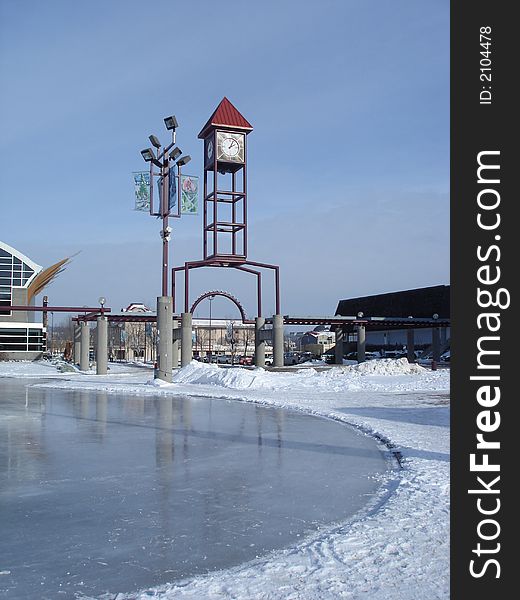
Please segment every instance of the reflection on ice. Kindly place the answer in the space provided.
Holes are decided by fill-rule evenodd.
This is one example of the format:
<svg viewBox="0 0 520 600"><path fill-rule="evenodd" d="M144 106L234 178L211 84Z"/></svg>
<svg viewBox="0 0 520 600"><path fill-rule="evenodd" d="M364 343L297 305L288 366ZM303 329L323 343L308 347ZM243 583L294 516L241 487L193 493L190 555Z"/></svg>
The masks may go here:
<svg viewBox="0 0 520 600"><path fill-rule="evenodd" d="M11 599L71 597L76 593L98 596L106 592L129 591L244 562L270 550L286 546L324 524L343 519L360 509L377 489L377 476L387 468L383 457L372 440L338 423L256 405L218 400L169 397L137 397L93 392L27 388L20 381L3 379L0 409L0 502L4 526L0 541L1 571L10 572L0 578L0 592Z"/></svg>

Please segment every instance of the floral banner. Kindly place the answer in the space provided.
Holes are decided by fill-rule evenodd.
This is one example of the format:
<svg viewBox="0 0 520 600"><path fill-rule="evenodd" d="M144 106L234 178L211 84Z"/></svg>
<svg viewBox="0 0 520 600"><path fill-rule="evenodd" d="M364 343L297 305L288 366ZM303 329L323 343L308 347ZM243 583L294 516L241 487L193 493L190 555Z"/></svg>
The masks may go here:
<svg viewBox="0 0 520 600"><path fill-rule="evenodd" d="M133 172L135 203L135 210L140 211L150 211L150 176L149 172Z"/></svg>
<svg viewBox="0 0 520 600"><path fill-rule="evenodd" d="M181 189L181 214L186 215L198 215L198 190L199 188L198 177L187 175L181 175L181 179L180 183Z"/></svg>

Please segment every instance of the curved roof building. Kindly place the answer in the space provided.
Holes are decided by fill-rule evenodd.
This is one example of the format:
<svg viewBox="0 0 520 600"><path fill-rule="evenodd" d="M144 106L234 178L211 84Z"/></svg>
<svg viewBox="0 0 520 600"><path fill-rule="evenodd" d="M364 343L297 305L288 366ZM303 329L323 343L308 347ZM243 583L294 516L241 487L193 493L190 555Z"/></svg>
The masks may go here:
<svg viewBox="0 0 520 600"><path fill-rule="evenodd" d="M46 348L46 331L41 320L41 313L26 311L13 311L3 307L14 306L29 306L34 305L35 296L58 274L62 271L69 258L65 259L46 269L37 264L19 251L0 240L0 360L33 360L39 357Z"/></svg>

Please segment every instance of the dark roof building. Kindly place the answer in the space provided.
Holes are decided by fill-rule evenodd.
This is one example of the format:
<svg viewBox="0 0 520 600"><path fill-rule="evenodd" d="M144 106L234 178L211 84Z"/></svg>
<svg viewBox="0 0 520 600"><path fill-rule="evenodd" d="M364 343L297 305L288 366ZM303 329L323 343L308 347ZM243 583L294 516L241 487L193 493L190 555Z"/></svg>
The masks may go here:
<svg viewBox="0 0 520 600"><path fill-rule="evenodd" d="M336 315L343 316L356 316L362 312L364 318L375 317L393 317L406 318L410 317L430 319L436 314L438 319L450 319L450 285L444 285L435 286L375 295L342 300L339 301L336 311Z"/></svg>

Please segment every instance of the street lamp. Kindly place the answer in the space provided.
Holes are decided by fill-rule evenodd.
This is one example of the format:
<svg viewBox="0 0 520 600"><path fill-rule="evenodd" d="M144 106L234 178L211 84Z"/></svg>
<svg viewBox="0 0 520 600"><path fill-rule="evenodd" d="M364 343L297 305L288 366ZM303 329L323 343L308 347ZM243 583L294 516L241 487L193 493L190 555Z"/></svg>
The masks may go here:
<svg viewBox="0 0 520 600"><path fill-rule="evenodd" d="M174 115L164 118L164 122L167 130L173 130L173 131L179 126L176 118Z"/></svg>
<svg viewBox="0 0 520 600"><path fill-rule="evenodd" d="M54 313L55 312L51 311L51 358L54 354Z"/></svg>
<svg viewBox="0 0 520 600"><path fill-rule="evenodd" d="M100 311L103 316L104 313L104 306L106 302L106 298L102 296L100 297L99 297L98 301L100 305Z"/></svg>
<svg viewBox="0 0 520 600"><path fill-rule="evenodd" d="M182 151L177 147L176 147L170 152L170 156L175 160L182 154Z"/></svg>
<svg viewBox="0 0 520 600"><path fill-rule="evenodd" d="M168 225L168 218L181 216L180 206L181 196L180 189L181 167L191 160L190 155L177 160L183 152L175 146L176 130L179 125L176 117L172 115L164 119L166 129L172 132L172 142L163 148L159 139L154 135L148 136L153 148L149 147L140 151L145 162L150 163L150 215L162 218L162 228L160 232L163 250L162 255L162 296L168 296L168 280L169 242L172 230ZM161 183L159 205L158 211L154 213L153 200L154 177L158 177ZM171 214L171 198L172 194L177 194L177 214ZM177 167L177 176L173 170L175 163ZM160 170L154 173L154 166ZM175 178L178 178L178 185L176 185Z"/></svg>
<svg viewBox="0 0 520 600"><path fill-rule="evenodd" d="M149 138L149 139L152 144L156 149L160 149L161 148L161 144L158 138L154 135L150 135Z"/></svg>
<svg viewBox="0 0 520 600"><path fill-rule="evenodd" d="M211 340L212 326L212 302L215 297L216 296L213 295L209 296L209 334L208 349L209 361L207 362L212 362Z"/></svg>

